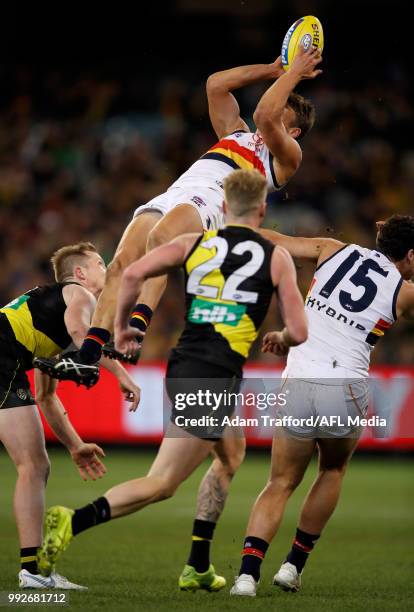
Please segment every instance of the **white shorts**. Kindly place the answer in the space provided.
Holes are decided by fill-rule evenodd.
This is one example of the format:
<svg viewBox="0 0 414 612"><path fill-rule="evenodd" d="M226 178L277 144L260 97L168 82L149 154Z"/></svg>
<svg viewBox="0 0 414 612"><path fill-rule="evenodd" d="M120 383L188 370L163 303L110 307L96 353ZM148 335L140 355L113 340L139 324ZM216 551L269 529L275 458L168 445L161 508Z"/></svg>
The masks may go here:
<svg viewBox="0 0 414 612"><path fill-rule="evenodd" d="M224 225L223 200L223 196L220 192L208 187L193 187L189 185L184 188L179 186L172 187L162 194L152 199L148 203L137 208L134 214L134 218L141 214L150 211L155 211L160 212L163 216L180 204L189 204L198 210L203 226L204 231L221 229Z"/></svg>
<svg viewBox="0 0 414 612"><path fill-rule="evenodd" d="M286 426L284 426L285 434L297 437L314 438L327 438L358 437L362 429L361 425L358 421L365 418L368 410L369 386L366 379L343 379L341 384L324 384L324 382L292 378L286 378L282 386L283 391L286 395L286 406L277 408L277 414L279 418L285 417Z"/></svg>

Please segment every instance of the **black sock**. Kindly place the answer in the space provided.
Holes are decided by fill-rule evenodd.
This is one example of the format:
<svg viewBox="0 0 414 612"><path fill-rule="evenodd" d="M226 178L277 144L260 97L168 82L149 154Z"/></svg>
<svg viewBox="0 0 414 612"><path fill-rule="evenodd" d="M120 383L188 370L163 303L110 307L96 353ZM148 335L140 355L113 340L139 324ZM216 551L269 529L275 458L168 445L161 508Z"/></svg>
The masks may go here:
<svg viewBox="0 0 414 612"><path fill-rule="evenodd" d="M91 503L79 509L76 509L72 518L72 526L73 536L91 527L109 521L111 517L111 510L108 501L105 497L101 497Z"/></svg>
<svg viewBox="0 0 414 612"><path fill-rule="evenodd" d="M313 549L316 542L319 539L320 535L315 535L307 533L297 528L295 538L291 550L287 556L286 561L296 566L299 573L301 573L312 549Z"/></svg>
<svg viewBox="0 0 414 612"><path fill-rule="evenodd" d="M130 319L130 325L138 329L143 332L146 331L150 323L153 313L152 309L148 306L140 303L135 306Z"/></svg>
<svg viewBox="0 0 414 612"><path fill-rule="evenodd" d="M38 547L29 547L25 548L20 548L20 555L21 569L25 569L32 574L39 574L37 563L37 553Z"/></svg>
<svg viewBox="0 0 414 612"><path fill-rule="evenodd" d="M110 341L110 334L108 330L97 327L91 327L88 331L88 333L84 340L80 350L80 356L83 362L89 364L97 362L102 357L102 346Z"/></svg>
<svg viewBox="0 0 414 612"><path fill-rule="evenodd" d="M199 519L195 519L193 526L192 539L192 545L189 558L186 564L193 566L198 573L203 573L208 570L210 563L210 559L209 555L210 551L210 547L216 523Z"/></svg>
<svg viewBox="0 0 414 612"><path fill-rule="evenodd" d="M267 542L257 537L247 536L244 542L244 547L242 553L242 561L239 573L239 575L246 574L253 576L253 577L257 583L260 578L260 567L269 545Z"/></svg>

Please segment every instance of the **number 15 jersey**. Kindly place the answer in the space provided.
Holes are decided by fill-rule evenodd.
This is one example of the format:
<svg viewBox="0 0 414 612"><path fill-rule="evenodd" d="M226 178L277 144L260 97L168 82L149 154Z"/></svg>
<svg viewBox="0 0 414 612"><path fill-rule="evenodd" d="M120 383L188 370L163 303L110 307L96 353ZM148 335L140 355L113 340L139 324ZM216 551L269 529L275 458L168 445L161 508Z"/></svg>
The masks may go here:
<svg viewBox="0 0 414 612"><path fill-rule="evenodd" d="M196 242L189 254L184 265L186 288L186 321L185 328L174 351L175 355L213 363L233 372L241 377L242 367L248 356L252 344L266 315L274 289L271 277L271 259L275 246L248 226L234 225L227 225L223 230L205 232Z"/></svg>
<svg viewBox="0 0 414 612"><path fill-rule="evenodd" d="M285 375L301 378L347 378L368 376L370 357L371 352L377 342L396 319L396 301L402 282L402 277L394 264L384 255L377 251L351 244L345 246L319 265L316 269L305 303L309 326L308 340L300 346L290 349Z"/></svg>

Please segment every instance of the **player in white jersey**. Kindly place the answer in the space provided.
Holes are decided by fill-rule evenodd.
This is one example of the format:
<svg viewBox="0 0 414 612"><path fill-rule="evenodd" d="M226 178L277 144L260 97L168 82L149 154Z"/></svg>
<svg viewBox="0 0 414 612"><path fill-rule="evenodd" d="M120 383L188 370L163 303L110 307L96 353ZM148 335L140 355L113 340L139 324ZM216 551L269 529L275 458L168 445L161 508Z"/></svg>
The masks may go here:
<svg viewBox="0 0 414 612"><path fill-rule="evenodd" d="M255 596L260 574L260 566L270 543L278 531L287 501L302 479L316 447L319 454L319 473L304 502L292 547L281 567L274 577L273 583L287 591L297 591L301 584L301 574L309 554L337 505L347 464L357 444L362 428L348 423L346 416L365 415L367 408L367 381L371 351L390 326L401 316L414 319L414 284L410 282L414 275L414 217L395 215L385 222L378 223L376 246L373 250L324 238L295 238L264 230L266 238L286 248L293 257L314 261L317 265L305 305L309 326L308 341L290 350L284 375L284 390L291 388L286 410L278 416L313 417L314 423L294 427L287 425L283 432L275 433L269 481L255 502L248 523L240 573L231 591L233 595ZM288 353L286 332L270 332L263 339L263 351L283 355ZM316 417L340 416L343 424L336 427L317 426Z"/></svg>
<svg viewBox="0 0 414 612"><path fill-rule="evenodd" d="M198 160L171 187L166 193L139 207L124 234L107 272L105 287L98 302L91 328L80 350L79 361L83 363L95 363L100 357L102 348L108 341L113 328L117 294L123 270L147 251L165 243L184 233L199 233L204 230L221 228L223 221L223 179L236 168L257 169L266 177L269 190L284 186L300 166L302 154L298 140L313 126L315 112L312 103L292 91L302 79L313 79L321 72L317 67L321 59L320 50L312 48L298 54L288 72L283 70L280 56L274 63L238 67L214 74L207 80L207 91L210 119L219 141ZM241 117L238 103L231 92L236 89L270 79L276 79L260 100L254 114L257 131L253 132ZM134 309L131 324L144 332L165 288L166 276L147 281L140 297L142 302ZM124 357L108 349L108 356ZM136 355L122 359L136 363Z"/></svg>

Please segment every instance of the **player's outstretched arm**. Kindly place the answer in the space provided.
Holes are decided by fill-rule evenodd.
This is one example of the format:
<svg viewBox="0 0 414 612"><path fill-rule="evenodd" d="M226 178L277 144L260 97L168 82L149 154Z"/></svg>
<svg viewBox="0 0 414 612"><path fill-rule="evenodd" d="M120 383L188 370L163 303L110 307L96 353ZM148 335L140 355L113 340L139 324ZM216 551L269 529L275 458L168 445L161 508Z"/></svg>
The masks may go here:
<svg viewBox="0 0 414 612"><path fill-rule="evenodd" d="M277 289L279 300L279 305L285 325L284 329L281 333L284 343L287 347L296 346L306 341L308 336L308 325L304 307L304 301L297 284L297 279L296 270L292 259L289 253L282 247L274 250L271 265L271 274L274 285Z"/></svg>
<svg viewBox="0 0 414 612"><path fill-rule="evenodd" d="M239 129L249 131L249 127L240 116L240 109L237 101L231 92L235 90L253 83L269 79L275 79L284 74L280 56L276 61L270 64L263 64L243 66L230 69L215 73L208 78L206 85L210 119L213 127L219 139Z"/></svg>
<svg viewBox="0 0 414 612"><path fill-rule="evenodd" d="M296 271L290 255L284 248L274 249L272 259L271 270L273 283L277 289L279 300L279 305L285 326L283 330L270 332L264 336L262 346L262 352L271 352L282 357L287 354L291 346L296 346L306 341L308 334L308 328L307 321L304 309L304 303L296 281Z"/></svg>
<svg viewBox="0 0 414 612"><path fill-rule="evenodd" d="M302 48L295 58L289 71L283 74L264 94L257 105L253 118L256 125L264 139L266 144L275 158L275 169L278 180L282 183L289 178L291 174L295 172L301 163L301 149L296 140L288 133L282 120L284 112L289 96L300 81L307 78L314 78L322 71L315 68L321 60L321 55L319 50L313 47L305 52Z"/></svg>
<svg viewBox="0 0 414 612"><path fill-rule="evenodd" d="M67 448L71 455L74 462L77 466L83 480L101 478L107 470L99 458L105 456L104 452L100 447L93 443L85 443L80 437L71 423L64 407L56 392L57 381L44 374L35 368L34 373L36 402L60 442Z"/></svg>
<svg viewBox="0 0 414 612"><path fill-rule="evenodd" d="M139 349L137 337L141 338L144 334L136 328L129 326L130 315L146 279L166 274L172 269L182 265L195 242L200 236L199 234L187 234L174 239L170 242L151 251L143 257L127 267L123 274L118 298L114 329L115 343L116 350L127 355L132 354Z"/></svg>
<svg viewBox="0 0 414 612"><path fill-rule="evenodd" d="M312 238L288 236L268 229L260 229L259 232L268 240L274 244L284 247L290 254L293 258L307 259L319 264L338 250L346 246L343 242L333 239L320 237Z"/></svg>

